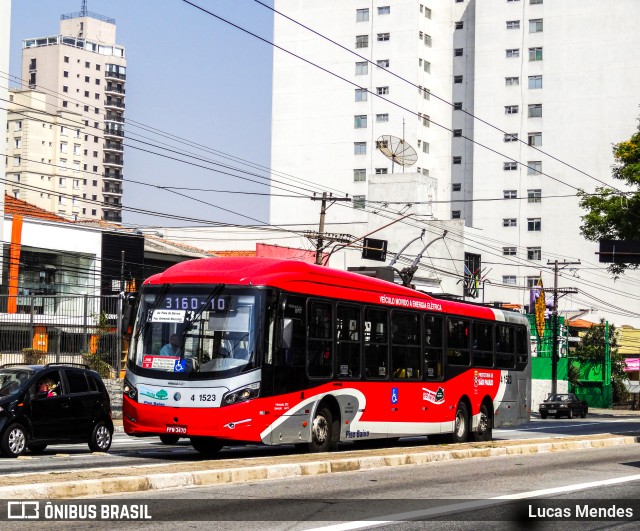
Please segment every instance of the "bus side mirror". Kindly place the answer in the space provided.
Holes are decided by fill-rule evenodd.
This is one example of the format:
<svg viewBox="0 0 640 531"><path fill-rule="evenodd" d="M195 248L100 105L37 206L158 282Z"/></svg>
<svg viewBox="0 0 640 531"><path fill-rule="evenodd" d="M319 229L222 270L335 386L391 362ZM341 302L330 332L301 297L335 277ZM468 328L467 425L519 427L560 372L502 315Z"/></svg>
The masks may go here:
<svg viewBox="0 0 640 531"><path fill-rule="evenodd" d="M282 330L280 344L280 348L285 349L290 349L292 345L293 324L293 320L289 318L285 318L282 322Z"/></svg>
<svg viewBox="0 0 640 531"><path fill-rule="evenodd" d="M122 331L125 335L131 333L131 329L136 316L136 307L138 300L138 293L127 293L124 298L123 303L123 308Z"/></svg>

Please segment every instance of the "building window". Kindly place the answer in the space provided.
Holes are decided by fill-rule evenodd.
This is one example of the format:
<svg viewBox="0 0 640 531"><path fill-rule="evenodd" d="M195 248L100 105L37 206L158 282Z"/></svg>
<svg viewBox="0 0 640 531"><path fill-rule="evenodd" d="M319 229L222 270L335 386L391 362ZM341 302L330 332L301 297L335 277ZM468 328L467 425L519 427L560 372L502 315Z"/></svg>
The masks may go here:
<svg viewBox="0 0 640 531"><path fill-rule="evenodd" d="M528 288L532 288L537 286L540 277L538 276L530 276L526 277L526 285Z"/></svg>
<svg viewBox="0 0 640 531"><path fill-rule="evenodd" d="M101 66L98 64L96 64L96 71L100 71L101 70Z"/></svg>
<svg viewBox="0 0 640 531"><path fill-rule="evenodd" d="M528 191L528 202L531 203L540 203L541 201L541 189L531 189L529 190Z"/></svg>
<svg viewBox="0 0 640 531"><path fill-rule="evenodd" d="M527 258L530 260L541 260L541 248L539 247L528 247L527 250Z"/></svg>
<svg viewBox="0 0 640 531"><path fill-rule="evenodd" d="M356 62L355 65L355 74L358 75L366 75L368 72L368 63L365 61L361 62Z"/></svg>
<svg viewBox="0 0 640 531"><path fill-rule="evenodd" d="M542 172L542 162L540 161L529 161L527 162L528 168L528 172L527 170L528 175L536 175Z"/></svg>
<svg viewBox="0 0 640 531"><path fill-rule="evenodd" d="M519 106L517 105L507 105L509 106L505 106L505 114L517 114L519 110Z"/></svg>
<svg viewBox="0 0 640 531"><path fill-rule="evenodd" d="M528 107L528 117L532 118L535 117L542 117L542 104L529 104Z"/></svg>
<svg viewBox="0 0 640 531"><path fill-rule="evenodd" d="M461 217L461 211L459 210L453 210L451 213L451 218L454 219L460 219Z"/></svg>
<svg viewBox="0 0 640 531"><path fill-rule="evenodd" d="M518 140L518 133L505 133L504 138L504 142L517 142Z"/></svg>
<svg viewBox="0 0 640 531"><path fill-rule="evenodd" d="M518 58L520 55L520 50L516 48L517 49L506 49L506 57L509 58Z"/></svg>
<svg viewBox="0 0 640 531"><path fill-rule="evenodd" d="M377 41L389 41L390 39L390 33L378 33L377 36Z"/></svg>
<svg viewBox="0 0 640 531"><path fill-rule="evenodd" d="M357 128L366 128L367 126L367 115L357 115L355 116L354 117L354 127Z"/></svg>
<svg viewBox="0 0 640 531"><path fill-rule="evenodd" d="M376 114L376 122L388 122L389 120L389 115L386 113L382 114Z"/></svg>
<svg viewBox="0 0 640 531"><path fill-rule="evenodd" d="M67 93L68 91L68 86L63 86L63 92Z"/></svg>
<svg viewBox="0 0 640 531"><path fill-rule="evenodd" d="M516 199L517 197L517 191L515 190L504 190L503 193L503 198L506 199Z"/></svg>
<svg viewBox="0 0 640 531"><path fill-rule="evenodd" d="M503 256L515 256L517 255L517 251L516 247L503 247L503 251L502 252Z"/></svg>
<svg viewBox="0 0 640 531"><path fill-rule="evenodd" d="M85 76L84 81L86 82L90 82L90 78L89 76Z"/></svg>
<svg viewBox="0 0 640 531"><path fill-rule="evenodd" d="M426 60L422 60L423 68L425 72L430 73L430 68L431 64L430 62Z"/></svg>
<svg viewBox="0 0 640 531"><path fill-rule="evenodd" d="M94 215L95 217L96 213L96 209L92 209L91 211L91 215Z"/></svg>
<svg viewBox="0 0 640 531"><path fill-rule="evenodd" d="M13 166L20 166L21 162L21 156L14 156L13 159Z"/></svg>
<svg viewBox="0 0 640 531"><path fill-rule="evenodd" d="M504 218L503 221L503 227L513 227L517 226L517 219L515 218Z"/></svg>
<svg viewBox="0 0 640 531"><path fill-rule="evenodd" d="M516 276L512 275L504 275L502 278L502 280L503 284L510 285L515 285L516 283Z"/></svg>
<svg viewBox="0 0 640 531"><path fill-rule="evenodd" d="M64 77L68 78L69 76L69 72L67 71L63 71L63 77Z"/></svg>
<svg viewBox="0 0 640 531"><path fill-rule="evenodd" d="M366 169L354 169L353 172L354 181L357 182L361 182L366 180Z"/></svg>
<svg viewBox="0 0 640 531"><path fill-rule="evenodd" d="M92 186L95 186L93 187L97 186L97 180L93 180L92 182Z"/></svg>
<svg viewBox="0 0 640 531"><path fill-rule="evenodd" d="M544 58L543 57L542 47L532 47L534 48L529 48L529 61L540 61Z"/></svg>
<svg viewBox="0 0 640 531"><path fill-rule="evenodd" d="M504 80L506 86L509 87L515 87L519 85L520 85L520 78L518 77L505 77Z"/></svg>
<svg viewBox="0 0 640 531"><path fill-rule="evenodd" d="M453 132L453 137L462 137L462 129L454 129Z"/></svg>
<svg viewBox="0 0 640 531"><path fill-rule="evenodd" d="M387 86L383 86L381 87L377 87L376 90L378 95L388 95L389 93L389 87Z"/></svg>
<svg viewBox="0 0 640 531"><path fill-rule="evenodd" d="M388 168L375 168L375 173L379 175L388 174Z"/></svg>
<svg viewBox="0 0 640 531"><path fill-rule="evenodd" d="M89 95L89 91L85 91L84 94L85 97L89 97L90 93Z"/></svg>
<svg viewBox="0 0 640 531"><path fill-rule="evenodd" d="M422 143L422 151L427 154L429 153L430 146L428 142L424 141Z"/></svg>
<svg viewBox="0 0 640 531"><path fill-rule="evenodd" d="M462 158L461 156L453 156L452 158L452 162L454 165L458 165L461 164Z"/></svg>
<svg viewBox="0 0 640 531"><path fill-rule="evenodd" d="M353 198L353 208L358 209L364 209L365 205L365 195L354 195Z"/></svg>
<svg viewBox="0 0 640 531"><path fill-rule="evenodd" d="M354 142L354 154L357 155L362 155L366 154L367 151L366 146L366 142Z"/></svg>
<svg viewBox="0 0 640 531"><path fill-rule="evenodd" d="M426 34L424 34L424 44L429 47L433 46L432 45L432 38L430 35Z"/></svg>
<svg viewBox="0 0 640 531"><path fill-rule="evenodd" d="M67 153L67 142L61 142L60 145L60 152L63 153Z"/></svg>
<svg viewBox="0 0 640 531"><path fill-rule="evenodd" d="M511 162L504 162L503 165L503 170L508 171L518 170L517 169L518 165L517 162L509 161Z"/></svg>
<svg viewBox="0 0 640 531"><path fill-rule="evenodd" d="M528 218L527 222L528 224L528 231L541 231L541 218Z"/></svg>
<svg viewBox="0 0 640 531"><path fill-rule="evenodd" d="M381 60L377 60L377 66L380 67L389 68L389 59L385 59Z"/></svg>
<svg viewBox="0 0 640 531"><path fill-rule="evenodd" d="M452 186L452 190L453 192L457 192L461 191L461 183L453 183Z"/></svg>
<svg viewBox="0 0 640 531"><path fill-rule="evenodd" d="M64 178L59 178L59 187L66 187L66 179Z"/></svg>
<svg viewBox="0 0 640 531"><path fill-rule="evenodd" d="M530 0L529 2L531 5L542 4L543 4L543 0Z"/></svg>
<svg viewBox="0 0 640 531"><path fill-rule="evenodd" d="M369 36L367 35L358 35L360 36L356 36L356 48L367 48L368 46L368 42Z"/></svg>
<svg viewBox="0 0 640 531"><path fill-rule="evenodd" d="M464 28L464 24L463 21L458 21L456 22L455 23L455 30L463 29Z"/></svg>
<svg viewBox="0 0 640 531"><path fill-rule="evenodd" d="M531 146L541 146L542 144L542 133L540 132L536 132L534 133L529 133L528 136L528 144Z"/></svg>
<svg viewBox="0 0 640 531"><path fill-rule="evenodd" d="M64 56L64 61L65 63L69 63L69 56Z"/></svg>
<svg viewBox="0 0 640 531"><path fill-rule="evenodd" d="M455 75L454 78L454 84L461 84L463 81L463 75Z"/></svg>
<svg viewBox="0 0 640 531"><path fill-rule="evenodd" d="M518 20L513 20L511 21L506 21L506 29L510 30L513 29L519 29L520 27L520 21Z"/></svg>
<svg viewBox="0 0 640 531"><path fill-rule="evenodd" d="M21 131L22 129L22 121L15 121L14 124L14 131L17 132ZM43 125L44 127L44 124Z"/></svg>
<svg viewBox="0 0 640 531"><path fill-rule="evenodd" d="M90 68L90 62L86 61L85 62L85 66L86 68Z"/></svg>
<svg viewBox="0 0 640 531"><path fill-rule="evenodd" d="M21 138L15 138L14 141L14 145L15 149L20 149L21 147Z"/></svg>
<svg viewBox="0 0 640 531"><path fill-rule="evenodd" d="M377 8L377 14L380 15L386 15L390 14L390 6L381 6Z"/></svg>
<svg viewBox="0 0 640 531"><path fill-rule="evenodd" d="M430 8L426 7L425 6L424 13L424 14L426 18L431 19L432 17L432 11Z"/></svg>
<svg viewBox="0 0 640 531"><path fill-rule="evenodd" d="M543 19L530 19L529 22L529 33L534 33L543 32Z"/></svg>
<svg viewBox="0 0 640 531"><path fill-rule="evenodd" d="M454 50L454 57L459 57L463 56L464 51L463 48L457 48L455 49Z"/></svg>
<svg viewBox="0 0 640 531"><path fill-rule="evenodd" d="M367 89L355 89L355 101L358 102L367 101L368 96L368 92Z"/></svg>
<svg viewBox="0 0 640 531"><path fill-rule="evenodd" d="M422 119L423 125L423 126L428 127L430 127L430 116L428 115L424 115L420 118L418 119Z"/></svg>
<svg viewBox="0 0 640 531"><path fill-rule="evenodd" d="M59 205L64 205L66 204L66 200L65 196L61 195L59 195L58 198Z"/></svg>
<svg viewBox="0 0 640 531"><path fill-rule="evenodd" d="M361 9L357 9L356 12L356 20L357 22L361 22L368 21L369 19L369 10L368 8L365 8Z"/></svg>

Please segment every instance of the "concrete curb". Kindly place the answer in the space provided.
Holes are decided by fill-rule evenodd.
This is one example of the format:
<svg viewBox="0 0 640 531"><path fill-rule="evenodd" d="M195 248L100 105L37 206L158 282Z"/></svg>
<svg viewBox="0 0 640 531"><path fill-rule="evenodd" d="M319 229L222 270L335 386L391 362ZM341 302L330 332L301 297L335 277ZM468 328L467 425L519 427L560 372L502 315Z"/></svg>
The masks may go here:
<svg viewBox="0 0 640 531"><path fill-rule="evenodd" d="M640 443L640 437L626 436L601 439L542 442L500 447L440 450L379 456L371 455L319 460L300 463L248 466L235 468L204 470L180 473L164 473L75 481L30 484L0 487L0 499L54 499L97 496L129 492L135 492L192 486L204 486L262 480L307 476L423 464L447 460L492 457L510 455L528 455L542 453L628 445Z"/></svg>

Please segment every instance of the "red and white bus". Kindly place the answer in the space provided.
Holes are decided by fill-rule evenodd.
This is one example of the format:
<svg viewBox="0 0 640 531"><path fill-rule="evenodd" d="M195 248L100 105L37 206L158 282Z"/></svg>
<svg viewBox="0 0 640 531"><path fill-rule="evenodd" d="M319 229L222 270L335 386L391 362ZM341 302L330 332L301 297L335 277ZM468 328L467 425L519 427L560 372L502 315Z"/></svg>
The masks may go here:
<svg viewBox="0 0 640 531"><path fill-rule="evenodd" d="M187 436L196 450L209 455L232 443L302 444L312 451L327 451L338 441L366 441L423 435L443 435L455 442L491 440L493 427L517 425L529 421L531 376L527 318L515 312L437 298L386 281L295 261L255 258L209 258L180 263L149 279L143 284L126 370L123 407L124 431L133 436L160 436L166 442Z"/></svg>

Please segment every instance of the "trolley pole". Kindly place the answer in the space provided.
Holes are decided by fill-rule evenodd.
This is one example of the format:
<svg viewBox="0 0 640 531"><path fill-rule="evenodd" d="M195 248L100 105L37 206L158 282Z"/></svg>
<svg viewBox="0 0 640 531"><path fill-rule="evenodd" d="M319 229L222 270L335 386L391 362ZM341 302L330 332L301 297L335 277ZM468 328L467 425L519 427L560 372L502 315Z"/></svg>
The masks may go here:
<svg viewBox="0 0 640 531"><path fill-rule="evenodd" d="M552 320L552 329L553 333L552 340L552 379L551 394L557 394L557 368L559 359L558 348L558 294L560 291L564 294L571 293L577 293L577 289L573 288L559 290L558 285L558 275L559 267L565 267L569 265L580 265L580 261L575 262L561 261L556 260L547 264L554 267L553 307Z"/></svg>

